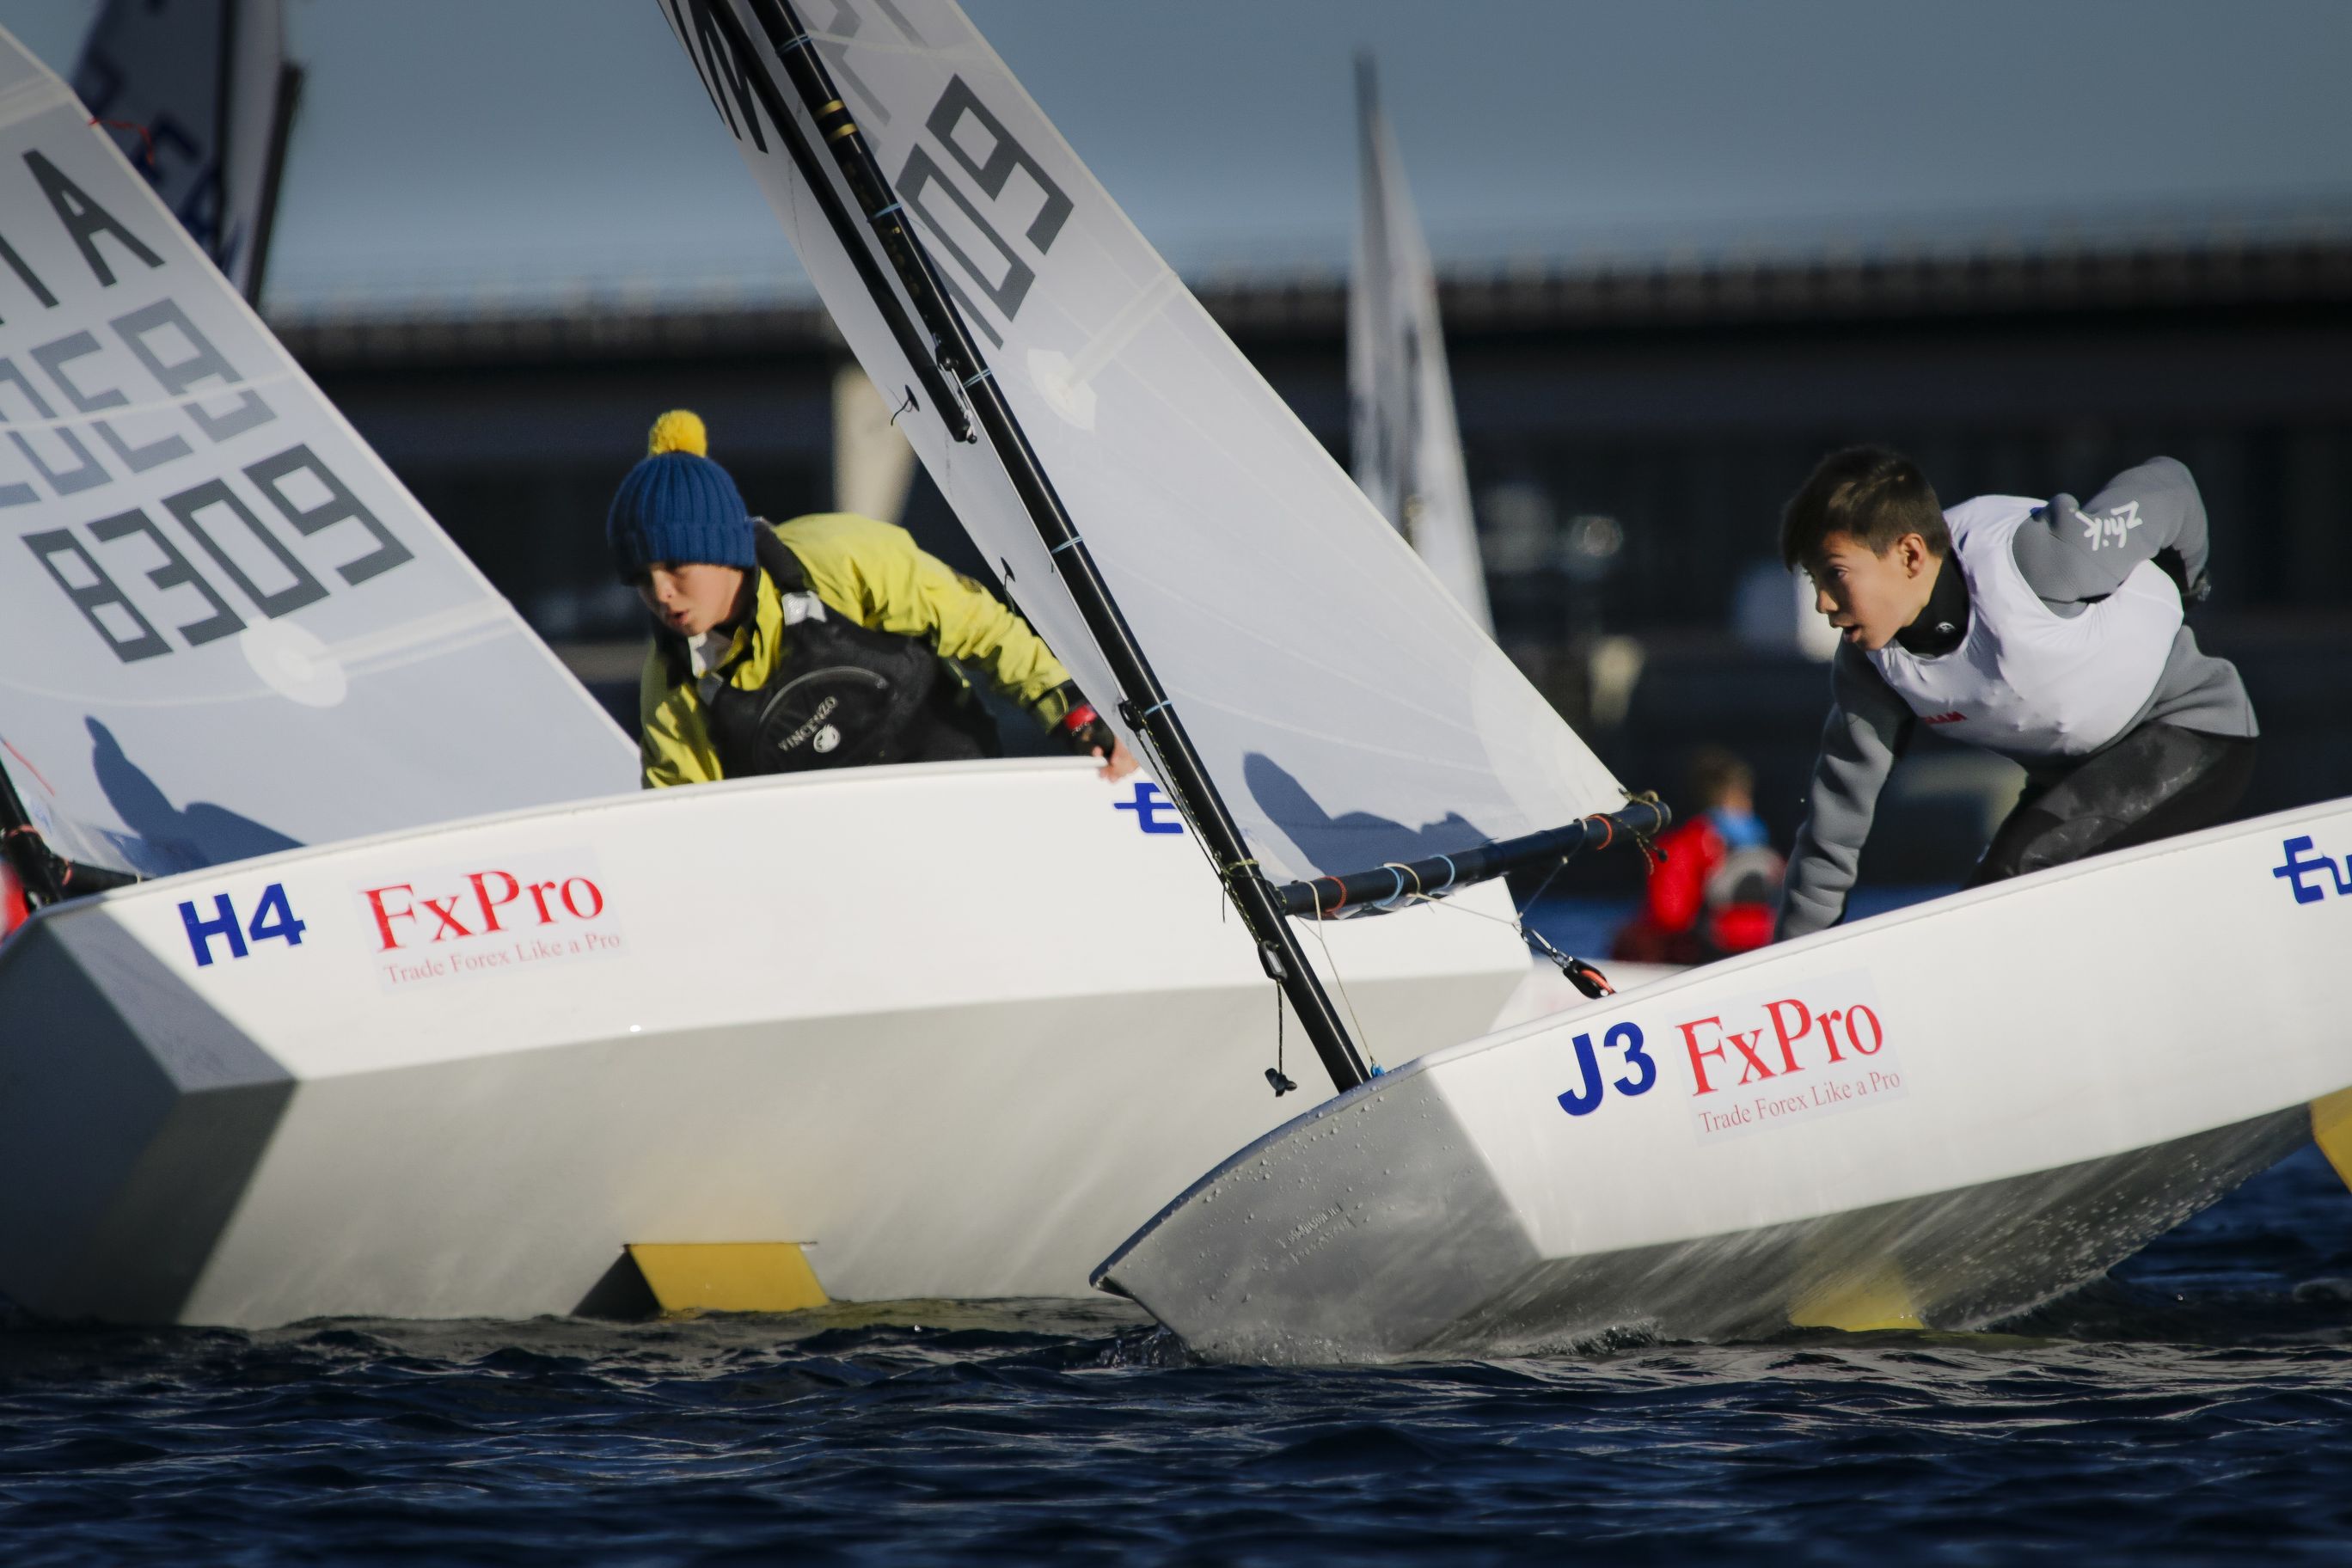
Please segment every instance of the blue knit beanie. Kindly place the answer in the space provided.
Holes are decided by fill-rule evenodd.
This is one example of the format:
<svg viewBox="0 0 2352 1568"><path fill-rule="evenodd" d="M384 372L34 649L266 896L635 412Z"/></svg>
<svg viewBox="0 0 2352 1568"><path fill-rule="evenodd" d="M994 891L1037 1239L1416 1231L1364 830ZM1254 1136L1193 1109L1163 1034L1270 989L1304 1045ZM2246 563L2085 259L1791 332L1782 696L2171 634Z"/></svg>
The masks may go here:
<svg viewBox="0 0 2352 1568"><path fill-rule="evenodd" d="M756 563L753 526L737 487L724 468L707 457L707 435L701 419L689 411L675 410L663 414L652 427L648 454L625 475L608 510L607 542L616 574L627 582L656 563L709 563L751 569Z"/></svg>

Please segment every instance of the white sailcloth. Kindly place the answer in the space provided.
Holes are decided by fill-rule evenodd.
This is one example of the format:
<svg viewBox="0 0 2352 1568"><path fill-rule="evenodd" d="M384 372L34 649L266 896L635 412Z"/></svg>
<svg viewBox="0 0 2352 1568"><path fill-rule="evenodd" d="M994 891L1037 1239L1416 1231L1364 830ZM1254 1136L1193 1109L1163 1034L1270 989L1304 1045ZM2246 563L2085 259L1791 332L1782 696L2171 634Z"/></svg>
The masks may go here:
<svg viewBox="0 0 2352 1568"><path fill-rule="evenodd" d="M1360 208L1349 300L1349 356L1354 478L1375 507L1402 533L1467 615L1491 634L1492 623L1439 314L1433 268L1389 123L1380 105L1373 63L1365 56L1358 63Z"/></svg>
<svg viewBox="0 0 2352 1568"><path fill-rule="evenodd" d="M1015 412L1260 861L1277 876L1350 870L1546 828L1623 803L1614 780L1428 571L1232 344L1112 201L951 0L817 0L805 14L837 86L923 235ZM999 568L1008 591L1096 699L1108 706L1114 683L999 464L985 446L958 444L917 389L919 383L726 43L711 8L729 4L790 102L790 84L749 0L657 0L850 345L876 381L963 525Z"/></svg>
<svg viewBox="0 0 2352 1568"><path fill-rule="evenodd" d="M62 854L144 873L165 874L285 847L633 787L633 748L311 384L60 80L0 31L0 757L38 826Z"/></svg>
<svg viewBox="0 0 2352 1568"><path fill-rule="evenodd" d="M282 0L106 0L75 72L74 88L91 113L136 140L140 167L163 200L240 292L257 299L280 148L281 112L299 76L284 59Z"/></svg>

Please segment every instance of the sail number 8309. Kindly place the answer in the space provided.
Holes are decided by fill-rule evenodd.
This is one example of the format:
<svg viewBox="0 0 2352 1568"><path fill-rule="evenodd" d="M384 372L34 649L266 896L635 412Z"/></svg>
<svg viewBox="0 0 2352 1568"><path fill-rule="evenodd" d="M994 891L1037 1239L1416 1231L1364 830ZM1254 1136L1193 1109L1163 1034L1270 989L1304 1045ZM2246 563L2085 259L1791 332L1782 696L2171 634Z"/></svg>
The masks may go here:
<svg viewBox="0 0 2352 1568"><path fill-rule="evenodd" d="M1631 1022L1620 1022L1608 1028L1603 1037L1603 1047L1618 1052L1627 1073L1604 1080L1601 1059L1590 1033L1578 1033L1573 1038L1573 1047L1580 1075L1580 1086L1557 1095L1558 1102L1566 1114L1575 1117L1586 1116L1601 1106L1606 1089L1612 1088L1625 1097L1635 1097L1650 1091L1659 1080L1655 1061L1645 1053L1642 1028Z"/></svg>

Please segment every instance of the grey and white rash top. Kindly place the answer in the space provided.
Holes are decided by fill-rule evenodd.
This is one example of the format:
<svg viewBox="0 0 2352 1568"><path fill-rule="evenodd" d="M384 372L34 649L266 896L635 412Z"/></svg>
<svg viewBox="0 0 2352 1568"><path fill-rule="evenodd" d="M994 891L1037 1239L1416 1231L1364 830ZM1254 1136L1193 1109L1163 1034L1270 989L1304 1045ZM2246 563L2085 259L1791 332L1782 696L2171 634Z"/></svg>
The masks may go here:
<svg viewBox="0 0 2352 1568"><path fill-rule="evenodd" d="M1954 720L1952 733L2016 760L2041 776L2060 772L2146 722L2159 721L2219 736L2252 737L2257 731L2252 707L2235 668L2203 652L2176 613L2159 614L2149 587L2158 552L2174 551L2192 584L2205 574L2210 543L2205 511L2192 478L2180 462L2160 457L2120 474L2086 503L2062 493L2042 505L2011 498L1986 498L1948 510L1956 532L2007 532L2008 560L1980 562L1966 574L1971 587L1968 637L1948 659L1958 661L2005 643L2020 652L1999 660L2000 675L2047 689L2020 690L2007 709L2032 721L2006 726ZM1841 920L1884 784L1921 717L1862 649L1842 643L1832 664L1832 703L1785 882L1778 934L1785 939L1828 927ZM1887 662L1916 701L1935 689L1933 661L1901 657ZM2095 611L2082 638L2067 639L2058 626ZM2000 591L2021 584L2039 604ZM2069 662L2068 644L2095 655ZM1962 679L1948 663L1944 679Z"/></svg>

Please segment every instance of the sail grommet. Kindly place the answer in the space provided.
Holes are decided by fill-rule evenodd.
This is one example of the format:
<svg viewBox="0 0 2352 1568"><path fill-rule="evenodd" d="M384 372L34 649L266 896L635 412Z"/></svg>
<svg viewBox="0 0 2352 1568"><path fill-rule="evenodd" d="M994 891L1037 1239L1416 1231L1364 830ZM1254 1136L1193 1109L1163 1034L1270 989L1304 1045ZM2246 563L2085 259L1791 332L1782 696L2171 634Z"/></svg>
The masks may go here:
<svg viewBox="0 0 2352 1568"><path fill-rule="evenodd" d="M287 620L268 620L250 626L236 638L250 669L275 693L307 708L330 709L341 704L349 691L349 675L341 658L325 642L309 629Z"/></svg>

